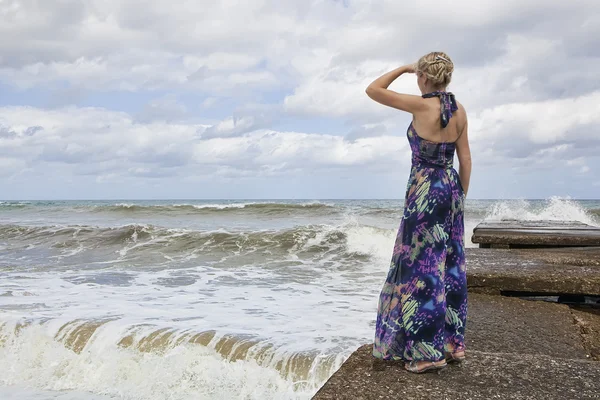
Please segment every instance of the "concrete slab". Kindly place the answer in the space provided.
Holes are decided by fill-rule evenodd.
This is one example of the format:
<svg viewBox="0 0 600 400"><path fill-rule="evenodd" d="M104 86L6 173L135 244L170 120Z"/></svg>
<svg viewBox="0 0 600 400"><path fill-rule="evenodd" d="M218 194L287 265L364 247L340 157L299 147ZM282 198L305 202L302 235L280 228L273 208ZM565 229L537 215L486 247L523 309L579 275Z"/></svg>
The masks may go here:
<svg viewBox="0 0 600 400"><path fill-rule="evenodd" d="M459 400L494 399L600 399L600 362L594 361L595 353L600 347L600 313L592 309L573 310L565 305L470 293L467 327L467 351L468 359L463 369L452 365L440 375L434 374L415 375L404 371L401 362L383 362L372 357L372 344L367 344L356 351L328 381L315 396L316 400L343 399L384 399L395 398L440 400L445 399Z"/></svg>
<svg viewBox="0 0 600 400"><path fill-rule="evenodd" d="M476 294L469 294L468 303L468 316L466 330L466 343L467 349L493 353L539 354L561 358L566 358L587 360L592 358L590 351L584 344L580 332L580 328L576 326L574 316L568 306L545 302L523 300L514 298ZM600 323L600 316L596 322Z"/></svg>
<svg viewBox="0 0 600 400"><path fill-rule="evenodd" d="M555 247L570 246L600 246L600 228L575 221L533 221L511 220L503 220L501 221L483 221L474 228L472 242L477 243L482 247L506 246L511 247L534 246L551 246Z"/></svg>
<svg viewBox="0 0 600 400"><path fill-rule="evenodd" d="M571 310L576 325L582 338L584 347L586 348L586 352L589 353L594 360L600 361L600 309L584 308L576 308Z"/></svg>
<svg viewBox="0 0 600 400"><path fill-rule="evenodd" d="M600 393L600 363L592 361L561 359L546 356L480 352L471 350L467 364L461 368L452 365L440 374L425 374L417 375L404 371L400 363L387 364L373 361L370 345L365 345L355 352L317 393L312 399L319 400L364 400L387 399L436 400L473 400L506 399L517 400L532 399L555 400L597 400Z"/></svg>
<svg viewBox="0 0 600 400"><path fill-rule="evenodd" d="M515 291L549 293L582 294L600 296L600 247L594 248L548 249L493 249L471 248L466 249L468 286L471 292L498 294L503 291Z"/></svg>

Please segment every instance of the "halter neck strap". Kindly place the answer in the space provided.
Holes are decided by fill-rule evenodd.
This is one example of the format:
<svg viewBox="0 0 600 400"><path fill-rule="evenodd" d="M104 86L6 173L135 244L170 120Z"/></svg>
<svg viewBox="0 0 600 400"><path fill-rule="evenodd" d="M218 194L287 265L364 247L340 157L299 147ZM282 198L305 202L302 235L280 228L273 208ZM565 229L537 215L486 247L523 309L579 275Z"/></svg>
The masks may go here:
<svg viewBox="0 0 600 400"><path fill-rule="evenodd" d="M450 92L441 91L437 91L421 95L423 98L440 97L440 107L441 111L440 115L441 123L442 128L445 128L448 124L452 115L452 113L458 109L454 94Z"/></svg>

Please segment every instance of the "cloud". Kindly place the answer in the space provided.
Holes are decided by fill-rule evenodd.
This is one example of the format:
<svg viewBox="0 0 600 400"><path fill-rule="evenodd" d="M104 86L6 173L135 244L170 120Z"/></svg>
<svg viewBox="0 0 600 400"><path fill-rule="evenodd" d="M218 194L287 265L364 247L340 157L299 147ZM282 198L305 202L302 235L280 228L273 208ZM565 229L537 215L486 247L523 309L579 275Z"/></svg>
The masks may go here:
<svg viewBox="0 0 600 400"><path fill-rule="evenodd" d="M229 93L232 89L272 86L278 84L274 73L258 66L266 58L270 58L274 69L278 68L279 56L286 51L286 42L292 42L301 35L317 35L318 31L309 20L302 22L302 6L285 6L281 12L271 8L271 3L226 1L214 8L214 2L202 1L174 7L168 1L130 1L125 4L115 0L85 2L61 1L59 5L28 1L7 1L1 5L6 22L0 29L0 34L13 40L0 43L0 79L8 84L23 88L52 83L63 82L94 90L137 90L179 87L215 93Z"/></svg>
<svg viewBox="0 0 600 400"><path fill-rule="evenodd" d="M192 156L188 144L197 137L197 131L204 126L157 123L136 123L132 117L125 113L93 108L78 108L70 107L52 110L45 110L29 107L7 107L0 109L0 125L5 126L4 130L15 134L0 139L0 154L6 155L10 154L19 156L30 166L44 172L46 163L74 164L71 174L76 174L80 166L117 160L124 164L151 163L158 166L169 167L185 164L186 157Z"/></svg>
<svg viewBox="0 0 600 400"><path fill-rule="evenodd" d="M8 157L4 156L0 156L0 176L5 177L9 177L24 170L26 167L26 161L16 158Z"/></svg>
<svg viewBox="0 0 600 400"><path fill-rule="evenodd" d="M387 126L383 124L367 124L357 127L353 129L344 136L348 140L354 140L365 137L371 137L384 136L388 134L388 130Z"/></svg>
<svg viewBox="0 0 600 400"><path fill-rule="evenodd" d="M468 111L474 165L493 179L509 179L506 174L514 169L524 176L532 171L559 176L568 183L567 172L583 179L599 169L596 128L600 113L600 16L597 0L549 1L490 1L458 0L445 4L435 0L425 0L408 4L390 0L220 1L201 0L174 5L171 1L63 0L54 2L7 0L0 2L0 34L7 39L0 43L0 81L4 94L0 108L0 167L5 181L50 172L104 182L155 181L168 177L191 179L211 177L245 180L261 177L290 177L305 173L333 180L362 173L367 181L383 171L397 171L398 164L407 167L410 159L405 134L411 116L372 102L363 91L377 77L432 50L446 50L457 64L451 88ZM391 89L418 94L414 75L400 77Z"/></svg>
<svg viewBox="0 0 600 400"><path fill-rule="evenodd" d="M486 65L511 55L506 40L507 34L536 39L543 38L560 40L566 53L574 40L592 36L599 30L588 12L596 6L593 1L578 0L570 3L533 1L479 2L457 0L451 6L458 17L447 18L447 9L434 0L407 5L389 1L355 1L348 3L326 1L290 2L221 1L216 8L213 2L203 1L173 7L165 0L120 2L115 0L85 2L63 0L57 4L28 1L6 1L1 5L6 22L0 29L2 35L13 39L0 44L3 65L0 76L5 82L23 87L64 81L90 89L139 90L179 86L200 89L219 90L219 83L236 87L254 82L275 85L290 77L290 67L296 70L298 83L329 68L351 68L366 60L393 63L414 61L426 48L439 48L441 32L461 40L448 40L442 45L465 67ZM556 24L574 20L584 21L563 40L560 30L555 29ZM589 57L588 47L579 46L579 57ZM433 26L424 28L424 21L436 21ZM419 32L419 41L413 40L414 32Z"/></svg>
<svg viewBox="0 0 600 400"><path fill-rule="evenodd" d="M547 100L536 102L510 103L486 109L472 117L469 124L471 130L478 132L473 141L483 141L491 144L512 139L519 139L535 146L542 146L555 143L568 142L575 142L581 140L599 141L600 139L592 127L600 123L600 90L587 95L574 98Z"/></svg>
<svg viewBox="0 0 600 400"><path fill-rule="evenodd" d="M169 94L162 97L154 99L145 105L142 111L138 114L137 119L142 122L161 121L176 121L182 119L187 116L188 110L186 106L177 100L176 96L172 94Z"/></svg>
<svg viewBox="0 0 600 400"><path fill-rule="evenodd" d="M132 117L124 113L92 108L75 109L71 107L55 110L45 110L28 107L0 108L0 122L3 127L0 139L0 149L5 156L12 154L18 149L23 164L14 164L11 168L36 168L40 172L45 172L48 164L73 165L67 170L70 175L102 173L109 173L133 176L164 176L177 173L177 168L202 168L206 173L221 167L236 170L253 171L258 174L265 171L285 171L289 168L299 168L312 171L324 167L372 166L377 169L377 164L389 164L390 156L395 152L406 150L407 146L403 138L384 136L357 139L351 142L340 136L291 132L280 132L263 129L232 135L231 129L235 129L235 124L227 125L226 121L212 126L157 122L138 122ZM36 126L29 126L30 121L36 121ZM243 121L236 126L244 125Z"/></svg>
<svg viewBox="0 0 600 400"><path fill-rule="evenodd" d="M244 133L251 131L260 126L260 123L253 117L247 116L239 118L230 117L208 128L202 133L202 137L207 139L219 137L238 136Z"/></svg>
<svg viewBox="0 0 600 400"><path fill-rule="evenodd" d="M317 171L324 168L366 168L376 170L388 168L399 162L408 163L409 151L404 134L390 136L388 127L381 124L365 125L345 136L252 128L254 121L228 119L211 126L170 122L140 122L126 113L94 108L67 108L46 110L29 107L0 107L0 152L4 157L20 156L23 163L14 164L12 168L37 168L42 172L47 164L72 165L71 174L115 173L128 176L165 176L178 173L180 169L194 168L207 172L220 170L243 171L259 175L266 172L283 174L294 169ZM474 158L499 167L510 160L513 165L530 159L545 160L554 163L560 160L578 160L566 162L584 171L590 161L599 159L594 152L583 153L576 147L577 139L586 138L597 146L600 139L585 128L600 122L600 92L573 100L546 101L530 104L509 104L490 109L473 118L470 125Z"/></svg>
<svg viewBox="0 0 600 400"><path fill-rule="evenodd" d="M477 2L470 0L457 0L451 4L456 17L446 18L447 8L432 0L407 5L387 0L375 1L360 0L347 3L326 1L292 2L251 2L223 1L216 8L212 2L204 1L173 7L165 0L121 2L114 0L84 2L62 0L58 5L27 1L7 1L1 5L7 23L0 27L0 33L13 39L0 43L0 81L21 88L67 83L81 90L173 90L201 92L209 96L243 96L280 87L291 90L284 102L286 111L297 115L372 120L385 114L361 94L367 84L380 74L403 63L414 62L423 52L441 47L453 56L457 64L455 84L462 100L472 108L487 107L529 98L535 101L546 98L576 96L600 89L593 77L600 64L597 42L600 33L595 0L576 0L570 3L533 1ZM396 88L416 92L415 83L402 80ZM459 39L439 41L444 36ZM423 21L436 21L430 27Z"/></svg>

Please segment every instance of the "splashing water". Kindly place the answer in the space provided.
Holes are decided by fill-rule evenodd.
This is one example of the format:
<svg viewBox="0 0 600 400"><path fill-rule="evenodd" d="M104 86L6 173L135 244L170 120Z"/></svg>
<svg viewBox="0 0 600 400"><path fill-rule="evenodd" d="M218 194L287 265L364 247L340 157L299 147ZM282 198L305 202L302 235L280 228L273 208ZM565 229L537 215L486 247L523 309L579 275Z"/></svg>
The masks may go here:
<svg viewBox="0 0 600 400"><path fill-rule="evenodd" d="M599 221L581 206L571 199L554 196L543 202L535 202L524 200L518 200L514 201L506 200L495 203L490 208L484 220L508 220L512 219L521 220L529 220L538 221L542 220L561 221L577 221L591 225L599 225Z"/></svg>

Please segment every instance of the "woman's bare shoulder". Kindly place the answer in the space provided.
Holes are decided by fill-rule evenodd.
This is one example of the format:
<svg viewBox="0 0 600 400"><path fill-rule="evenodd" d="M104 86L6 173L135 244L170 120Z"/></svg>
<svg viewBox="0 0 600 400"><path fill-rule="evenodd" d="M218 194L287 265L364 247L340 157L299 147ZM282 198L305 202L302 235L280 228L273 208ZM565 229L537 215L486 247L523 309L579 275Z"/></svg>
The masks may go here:
<svg viewBox="0 0 600 400"><path fill-rule="evenodd" d="M457 118L457 129L459 132L462 131L467 124L468 122L467 113L465 108L461 103L457 101L457 106L458 108L454 115L452 116Z"/></svg>
<svg viewBox="0 0 600 400"><path fill-rule="evenodd" d="M465 107L461 103L457 101L456 103L457 103L458 110L457 110L459 114L462 114L466 119L466 115L467 115Z"/></svg>

